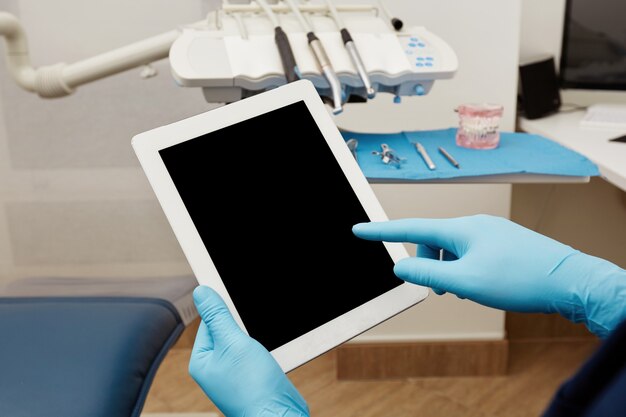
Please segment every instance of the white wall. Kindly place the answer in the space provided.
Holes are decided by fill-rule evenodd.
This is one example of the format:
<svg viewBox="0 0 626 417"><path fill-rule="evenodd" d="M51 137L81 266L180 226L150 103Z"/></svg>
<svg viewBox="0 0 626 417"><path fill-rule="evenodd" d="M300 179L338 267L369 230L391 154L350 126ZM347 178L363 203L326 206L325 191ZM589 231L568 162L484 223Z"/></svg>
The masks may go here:
<svg viewBox="0 0 626 417"><path fill-rule="evenodd" d="M191 273L129 145L129 139L136 133L215 107L204 102L200 91L177 87L171 79L166 59L156 65L161 74L150 80L140 80L136 69L80 88L74 96L53 100L43 100L16 87L4 70L0 72L0 281L33 276L156 276ZM418 2L387 0L387 7L408 25L423 25L450 43L459 55L460 69L455 79L437 82L428 97L405 98L401 106L393 104L391 95L382 95L366 105L350 104L336 120L345 129L375 132L443 128L457 125L455 107L463 102L480 101L500 102L506 107L501 129L514 130L516 84L521 0L477 0L469 3L456 0L422 0ZM0 7L21 17L29 37L35 65L74 61L203 18L203 4L198 0L173 3L167 0L102 1L90 0L58 0L50 3L37 0L0 0ZM449 295L441 297L431 295L425 302L359 337L366 340L466 339L501 339L504 335L504 314ZM448 217L479 213L510 216L510 185L447 185L376 185L374 189L391 218L420 216Z"/></svg>
<svg viewBox="0 0 626 417"><path fill-rule="evenodd" d="M524 61L537 56L550 55L554 56L558 68L560 59L566 0L522 0L522 19L520 49L520 59ZM599 102L626 103L626 92L618 92L565 89L562 93L562 101L569 104L588 105Z"/></svg>
<svg viewBox="0 0 626 417"><path fill-rule="evenodd" d="M74 277L132 277L186 275L191 272L130 146L130 138L139 132L201 112L213 106L205 102L200 91L180 89L172 80L167 59L156 64L160 75L148 80L141 80L138 68L79 88L75 94L65 98L45 100L18 88L6 72L4 64L0 65L0 251L0 283L22 278L55 276ZM28 35L33 64L46 65L63 61L69 63L202 19L200 0L173 3L168 0L103 1L89 0L62 0L51 2L35 0L0 0L0 9L15 13L21 20Z"/></svg>

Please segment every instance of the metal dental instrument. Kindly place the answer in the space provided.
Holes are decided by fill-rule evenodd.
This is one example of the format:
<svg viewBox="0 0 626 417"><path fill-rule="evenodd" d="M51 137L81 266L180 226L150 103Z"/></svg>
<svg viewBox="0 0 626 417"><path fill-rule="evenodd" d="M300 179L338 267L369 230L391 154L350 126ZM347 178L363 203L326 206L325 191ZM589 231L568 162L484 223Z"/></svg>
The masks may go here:
<svg viewBox="0 0 626 417"><path fill-rule="evenodd" d="M328 7L340 31L344 45L349 54L352 61L365 87L368 99L371 99L375 97L375 91L371 83L370 79L354 42L350 34L336 8L334 5L333 0L325 0Z"/></svg>
<svg viewBox="0 0 626 417"><path fill-rule="evenodd" d="M393 149L390 148L387 144L383 143L381 146L381 151L373 151L372 154L380 156L383 163L396 165L398 167L405 159L398 156Z"/></svg>
<svg viewBox="0 0 626 417"><path fill-rule="evenodd" d="M321 42L317 37L297 6L294 4L293 0L285 0L299 21L302 27L307 33L307 37L309 45L328 83L329 83L332 94L333 108L333 114L338 114L343 111L342 104L342 93L341 84L338 77L335 72Z"/></svg>
<svg viewBox="0 0 626 417"><path fill-rule="evenodd" d="M451 154L447 152L444 148L440 147L438 147L439 152L444 155L445 158L454 166L458 169L460 169L460 165Z"/></svg>
<svg viewBox="0 0 626 417"><path fill-rule="evenodd" d="M256 0L259 5L264 11L274 26L274 30L275 32L274 37L281 59L287 83L299 80L297 64L287 36L282 28L278 19L270 7L265 0Z"/></svg>
<svg viewBox="0 0 626 417"><path fill-rule="evenodd" d="M356 150L358 145L358 141L356 139L352 138L347 141L346 142L346 143L352 154L355 160L358 162L358 159Z"/></svg>
<svg viewBox="0 0 626 417"><path fill-rule="evenodd" d="M417 151L420 155L430 170L433 170L437 168L421 143L418 142L414 144L417 150Z"/></svg>

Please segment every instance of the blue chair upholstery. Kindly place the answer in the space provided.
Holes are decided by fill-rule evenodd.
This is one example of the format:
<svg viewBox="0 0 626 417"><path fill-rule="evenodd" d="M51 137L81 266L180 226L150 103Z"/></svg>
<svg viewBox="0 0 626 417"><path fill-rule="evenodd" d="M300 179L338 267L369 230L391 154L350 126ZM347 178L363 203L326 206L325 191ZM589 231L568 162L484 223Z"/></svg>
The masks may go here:
<svg viewBox="0 0 626 417"><path fill-rule="evenodd" d="M155 298L120 297L43 297L31 298L0 298L0 416L13 417L139 417L154 376L163 358L180 336L185 327L178 312L169 301Z"/></svg>

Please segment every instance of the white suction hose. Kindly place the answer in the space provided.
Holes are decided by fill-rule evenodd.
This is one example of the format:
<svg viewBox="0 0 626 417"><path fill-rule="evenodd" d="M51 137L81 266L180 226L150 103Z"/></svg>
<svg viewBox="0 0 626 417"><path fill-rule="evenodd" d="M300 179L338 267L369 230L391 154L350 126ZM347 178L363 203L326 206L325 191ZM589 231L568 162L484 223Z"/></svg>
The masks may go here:
<svg viewBox="0 0 626 417"><path fill-rule="evenodd" d="M180 33L177 29L72 64L61 63L37 68L32 67L29 54L26 35L18 19L12 14L5 12L0 12L0 35L4 36L6 43L6 58L8 68L12 76L19 86L28 91L34 92L45 98L61 97L71 94L80 85L106 77L126 70L144 65L168 57L170 48Z"/></svg>

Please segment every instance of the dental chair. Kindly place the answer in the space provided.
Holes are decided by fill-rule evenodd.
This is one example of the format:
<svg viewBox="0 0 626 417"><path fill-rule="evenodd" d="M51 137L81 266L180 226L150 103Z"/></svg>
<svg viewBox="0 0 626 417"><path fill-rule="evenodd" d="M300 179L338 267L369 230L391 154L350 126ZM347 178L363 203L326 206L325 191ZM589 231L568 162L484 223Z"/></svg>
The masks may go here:
<svg viewBox="0 0 626 417"><path fill-rule="evenodd" d="M0 299L0 415L6 417L139 417L152 382L161 362L185 329L197 316L191 295L197 283L192 275L183 277L139 279L134 280L57 278L21 279L9 285Z"/></svg>

